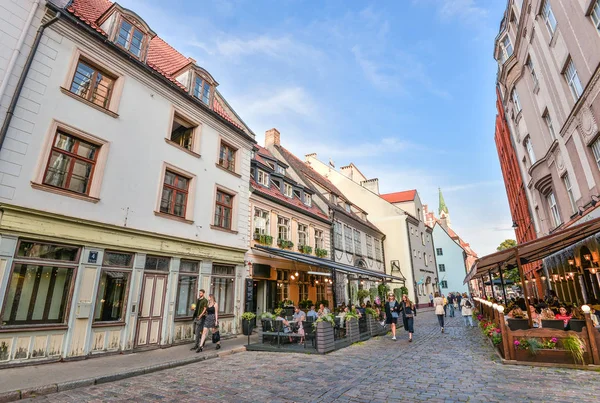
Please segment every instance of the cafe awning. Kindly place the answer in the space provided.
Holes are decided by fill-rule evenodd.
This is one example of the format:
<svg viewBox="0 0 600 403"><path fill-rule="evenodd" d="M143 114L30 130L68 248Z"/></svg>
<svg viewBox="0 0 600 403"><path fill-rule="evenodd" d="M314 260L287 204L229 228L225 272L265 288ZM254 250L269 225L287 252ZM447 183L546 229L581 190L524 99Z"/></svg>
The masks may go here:
<svg viewBox="0 0 600 403"><path fill-rule="evenodd" d="M517 257L521 265L534 262L549 256L582 240L590 236L600 232L600 218L596 218L586 222L564 229L543 237L482 257L475 262L464 281L465 284L472 279L486 275L490 272L494 273L502 267L506 265L510 268L517 266Z"/></svg>
<svg viewBox="0 0 600 403"><path fill-rule="evenodd" d="M384 280L406 281L404 278L394 276L384 273L362 268L352 266L330 260L296 252L268 247L260 245L255 245L253 249L268 253L285 259L307 264L313 266L360 276L366 276Z"/></svg>

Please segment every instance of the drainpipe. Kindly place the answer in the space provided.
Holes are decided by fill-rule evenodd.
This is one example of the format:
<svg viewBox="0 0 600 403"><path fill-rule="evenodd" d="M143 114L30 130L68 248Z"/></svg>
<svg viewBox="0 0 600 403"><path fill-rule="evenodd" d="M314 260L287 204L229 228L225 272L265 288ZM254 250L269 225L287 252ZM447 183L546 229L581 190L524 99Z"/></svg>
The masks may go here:
<svg viewBox="0 0 600 403"><path fill-rule="evenodd" d="M0 150L1 150L17 104L19 98L23 88L25 80L27 76L38 47L45 29L56 22L60 19L61 13L57 12L55 17L40 26L37 31L35 39L27 59L22 73L17 84L16 89L9 106L1 129L0 130ZM2 85L7 82L9 77L8 73ZM26 33L26 30L22 31Z"/></svg>
<svg viewBox="0 0 600 403"><path fill-rule="evenodd" d="M332 260L335 262L335 250L334 239L335 235L334 226L335 210L329 207L329 211L332 223L330 231L330 251ZM333 309L337 307L337 294L336 290L337 286L337 276L335 270L331 270L333 283L332 285Z"/></svg>

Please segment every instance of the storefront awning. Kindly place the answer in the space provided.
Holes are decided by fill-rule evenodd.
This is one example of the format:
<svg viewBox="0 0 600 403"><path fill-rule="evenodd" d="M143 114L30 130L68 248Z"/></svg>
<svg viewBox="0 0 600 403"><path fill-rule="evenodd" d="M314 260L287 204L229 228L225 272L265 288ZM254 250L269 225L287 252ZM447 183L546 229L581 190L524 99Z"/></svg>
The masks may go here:
<svg viewBox="0 0 600 403"><path fill-rule="evenodd" d="M363 268L356 267L313 256L281 249L277 249L260 245L257 245L252 248L261 251L289 260L291 260L317 267L338 271L346 273L372 277L387 280L405 281L404 278L393 276L383 273Z"/></svg>
<svg viewBox="0 0 600 403"><path fill-rule="evenodd" d="M517 256L520 264L525 264L537 261L549 256L582 240L596 233L600 232L600 218L597 218L562 230L540 238L482 257L475 262L464 281L465 284L472 279L486 275L491 271L492 273L498 271L500 267L506 265L510 267L517 267Z"/></svg>

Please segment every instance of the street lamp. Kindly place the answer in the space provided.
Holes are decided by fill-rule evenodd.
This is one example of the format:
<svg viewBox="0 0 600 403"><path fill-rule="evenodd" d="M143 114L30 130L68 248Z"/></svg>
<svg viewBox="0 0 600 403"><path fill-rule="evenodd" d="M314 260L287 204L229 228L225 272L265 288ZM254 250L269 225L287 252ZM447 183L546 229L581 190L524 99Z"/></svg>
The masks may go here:
<svg viewBox="0 0 600 403"><path fill-rule="evenodd" d="M589 313L591 309L590 306L586 305L582 305L584 306L581 306L582 311L585 313Z"/></svg>

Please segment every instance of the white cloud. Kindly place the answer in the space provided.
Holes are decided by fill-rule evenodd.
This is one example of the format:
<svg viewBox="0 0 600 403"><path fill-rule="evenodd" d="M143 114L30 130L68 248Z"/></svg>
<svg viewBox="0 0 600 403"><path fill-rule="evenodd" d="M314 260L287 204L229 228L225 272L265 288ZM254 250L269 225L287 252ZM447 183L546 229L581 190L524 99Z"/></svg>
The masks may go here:
<svg viewBox="0 0 600 403"><path fill-rule="evenodd" d="M250 116L255 117L260 116L264 117L291 113L308 117L314 112L313 103L310 96L304 88L298 86L275 89L270 91L256 92L249 98L245 101L240 100L236 101L236 105L243 105L244 116Z"/></svg>
<svg viewBox="0 0 600 403"><path fill-rule="evenodd" d="M503 181L499 180L493 181L483 181L463 184L447 186L443 187L442 190L445 193L450 192L454 192L469 189L478 188L486 186L498 186L503 184Z"/></svg>
<svg viewBox="0 0 600 403"><path fill-rule="evenodd" d="M468 20L472 22L488 16L488 12L485 8L477 6L475 0L441 0L438 11L441 17L449 19L455 17L464 20Z"/></svg>

